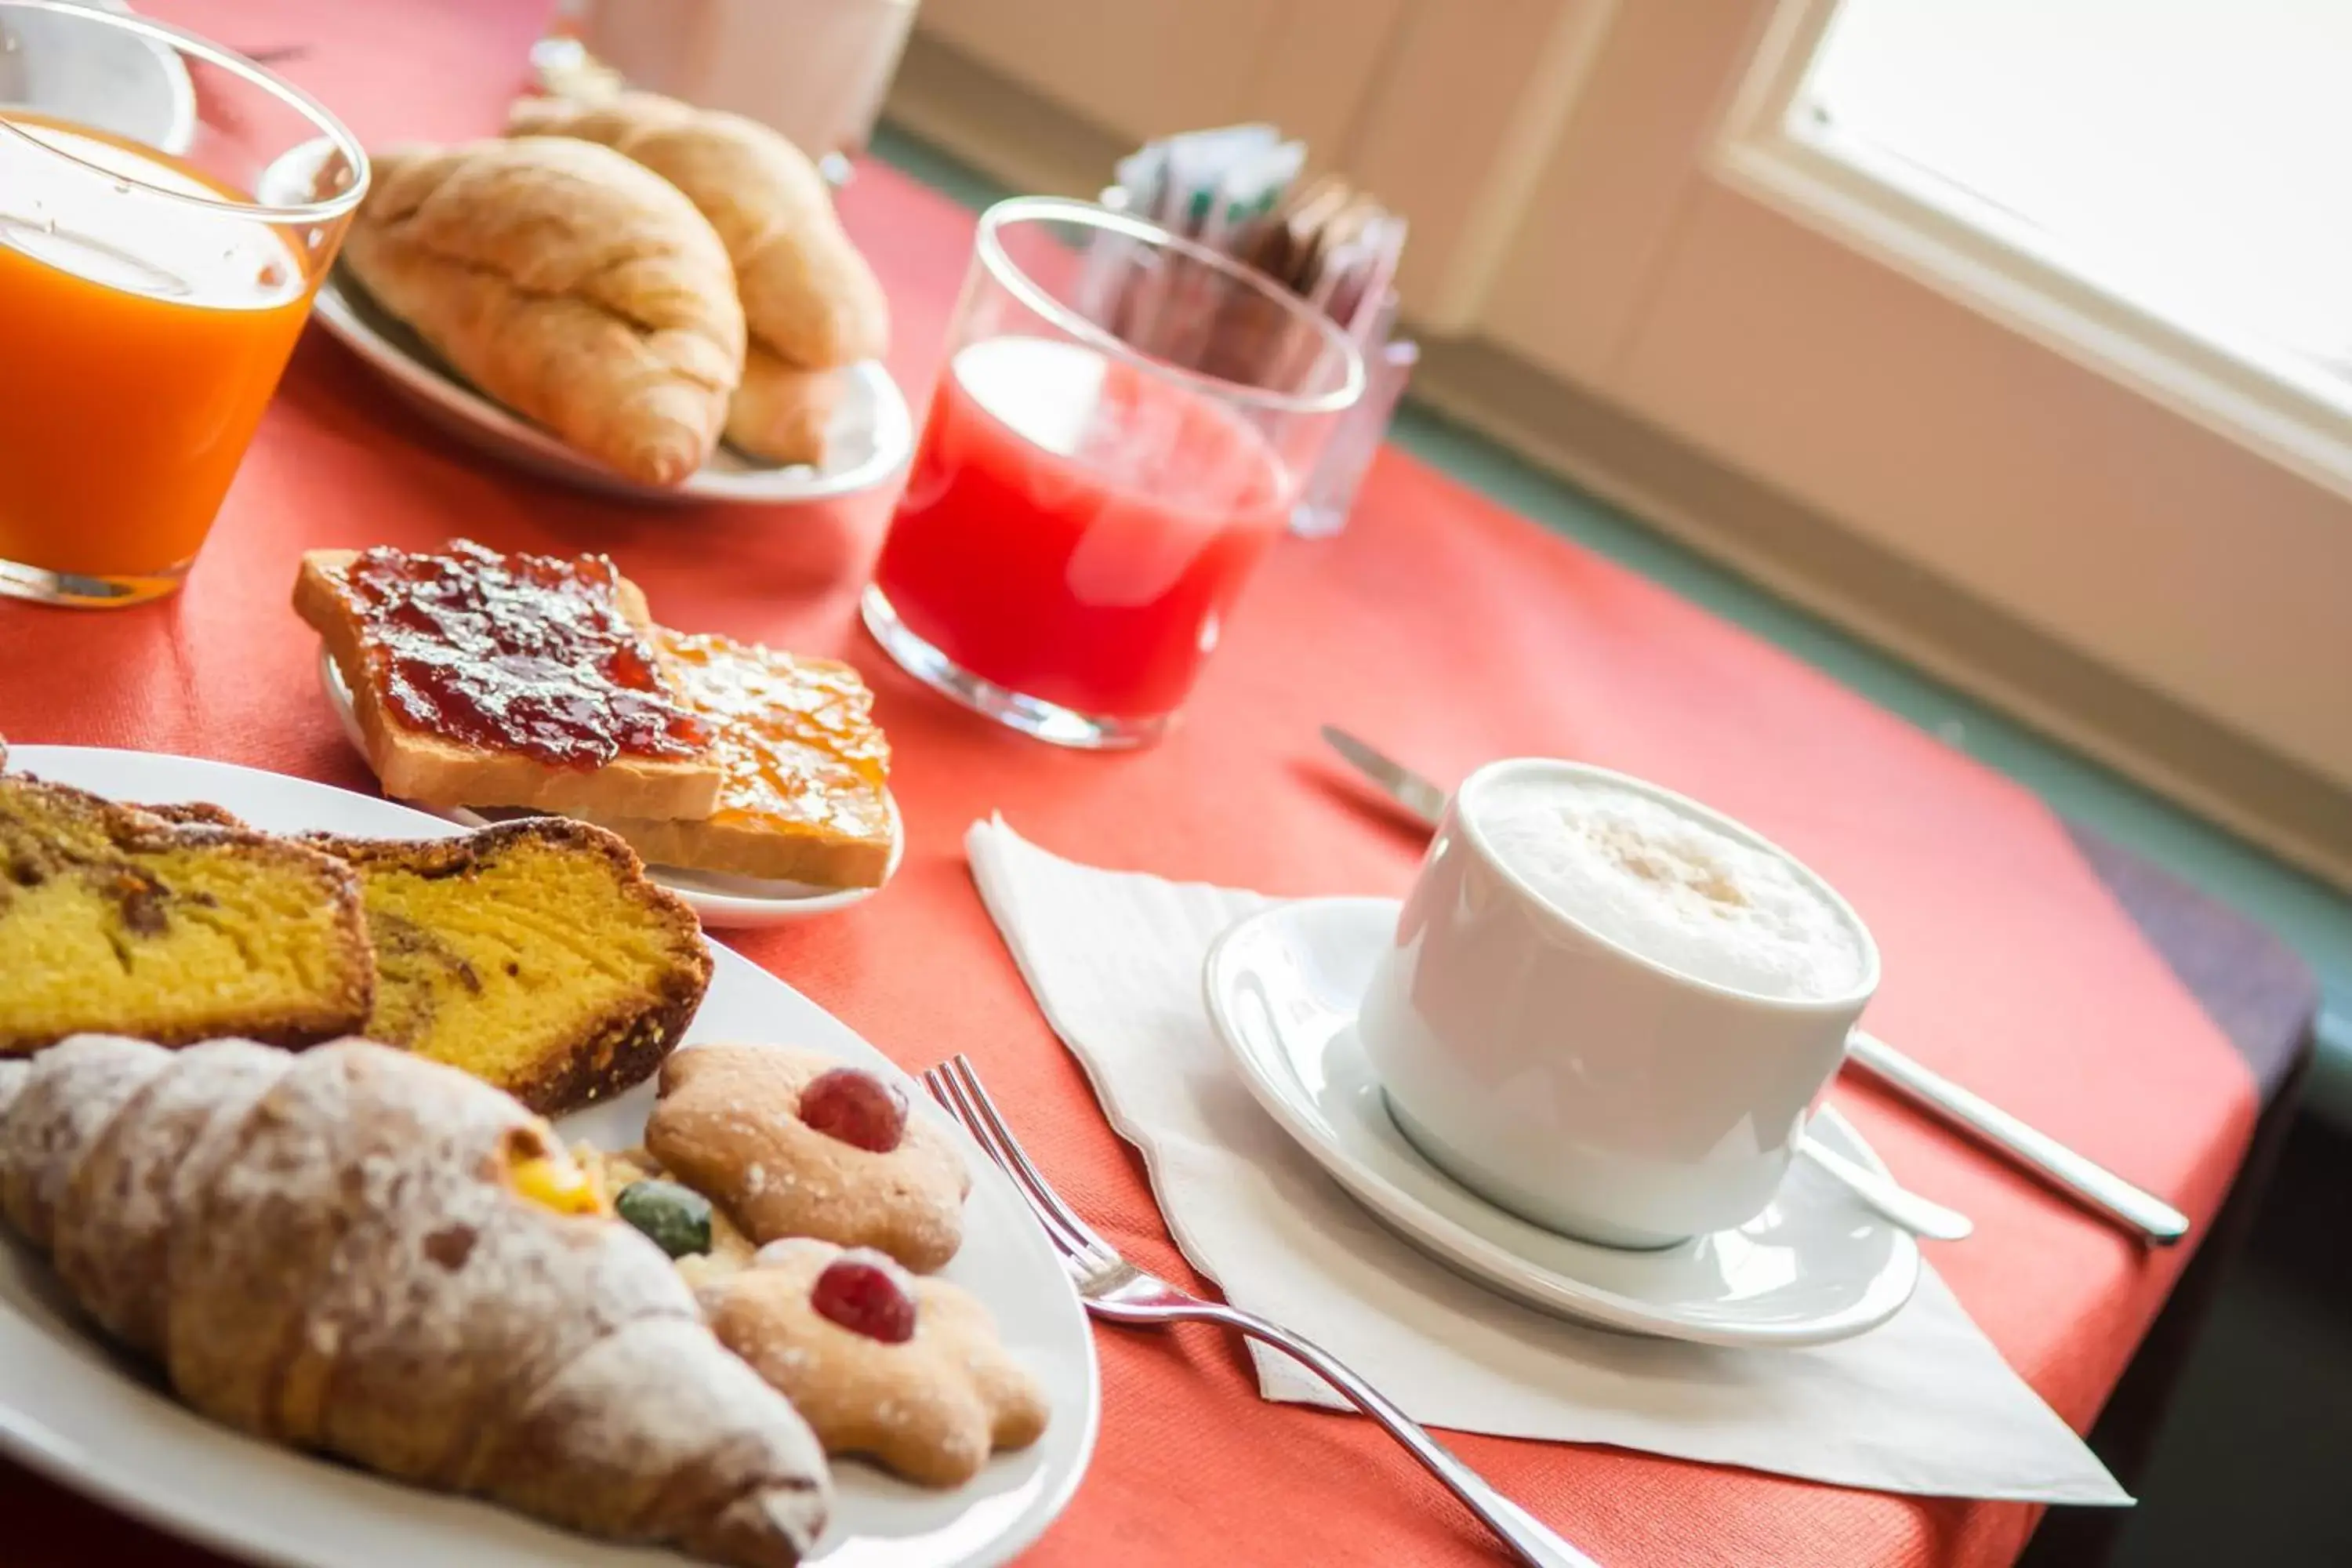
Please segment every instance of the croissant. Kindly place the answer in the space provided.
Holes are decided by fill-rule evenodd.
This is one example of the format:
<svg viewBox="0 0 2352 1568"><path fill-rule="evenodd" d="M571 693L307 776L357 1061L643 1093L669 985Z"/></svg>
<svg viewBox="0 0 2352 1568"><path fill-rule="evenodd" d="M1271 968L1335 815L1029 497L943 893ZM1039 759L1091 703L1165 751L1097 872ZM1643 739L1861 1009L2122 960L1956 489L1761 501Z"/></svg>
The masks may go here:
<svg viewBox="0 0 2352 1568"><path fill-rule="evenodd" d="M840 398L842 370L801 370L755 342L748 350L743 378L730 405L725 435L735 447L772 462L820 464L824 461L828 426Z"/></svg>
<svg viewBox="0 0 2352 1568"><path fill-rule="evenodd" d="M810 371L835 368L884 354L887 345L888 309L879 283L838 222L824 179L803 153L772 129L742 116L699 109L652 93L625 92L591 103L554 98L522 99L510 109L509 134L572 137L607 145L638 162L684 192L718 231L731 258L751 337L793 366Z"/></svg>
<svg viewBox="0 0 2352 1568"><path fill-rule="evenodd" d="M84 1035L26 1061L0 1062L0 1216L52 1259L65 1286L100 1327L162 1364L178 1395L202 1413L258 1437L340 1456L408 1483L489 1499L586 1534L676 1545L720 1563L786 1568L809 1550L824 1523L831 1483L814 1436L791 1405L710 1336L688 1289L657 1247L628 1226L594 1212L593 1188L544 1125L505 1095L451 1068L361 1040L292 1054L234 1039L171 1051L121 1037Z"/></svg>
<svg viewBox="0 0 2352 1568"><path fill-rule="evenodd" d="M700 467L718 442L742 367L746 331L725 246L691 203L665 180L607 148L561 138L527 138L444 148L393 148L373 155L374 184L346 237L342 256L377 302L413 328L460 373L483 390L621 473L649 485L676 485Z"/></svg>

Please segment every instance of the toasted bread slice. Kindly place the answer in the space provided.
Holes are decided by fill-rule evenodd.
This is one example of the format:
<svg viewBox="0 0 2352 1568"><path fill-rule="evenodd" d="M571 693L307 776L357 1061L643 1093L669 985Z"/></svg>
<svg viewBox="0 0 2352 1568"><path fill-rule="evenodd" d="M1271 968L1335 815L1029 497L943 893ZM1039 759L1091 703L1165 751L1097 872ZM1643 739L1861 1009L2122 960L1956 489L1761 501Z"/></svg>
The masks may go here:
<svg viewBox="0 0 2352 1568"><path fill-rule="evenodd" d="M711 725L713 752L726 773L717 808L706 821L683 822L593 815L590 817L618 833L649 863L840 888L878 886L887 871L893 835L886 788L889 754L887 740L870 720L872 696L856 668L835 661L793 656L714 635L689 636L659 629L656 638L683 697Z"/></svg>
<svg viewBox="0 0 2352 1568"><path fill-rule="evenodd" d="M0 776L0 1055L35 1051L79 1031L120 1033L173 1047L232 1034L289 1047L316 1043L355 1031L370 1012L374 974L355 876L343 864L297 844L213 822L175 823L64 786Z"/></svg>
<svg viewBox="0 0 2352 1568"><path fill-rule="evenodd" d="M706 746L683 754L654 755L564 736L567 756L553 761L522 744L478 742L419 721L430 704L394 695L394 658L371 623L369 607L351 576L361 552L322 550L304 554L293 596L295 611L318 631L350 691L370 763L388 795L444 807L468 805L519 806L562 813L592 811L653 819L708 817L718 799L723 773ZM594 573L581 594L609 631L634 643L629 660L649 673L650 685L624 687L587 660L566 658L562 647L539 650L533 681L496 689L497 669L453 659L451 679L466 685L469 698L505 719L535 701L544 713L557 695L573 700L569 710L602 711L623 703L687 716L647 640L652 623L642 593L603 562L591 560ZM451 570L499 574L511 560L459 542L449 555L422 559L457 563ZM598 599L604 591L595 577L609 577L609 605Z"/></svg>
<svg viewBox="0 0 2352 1568"><path fill-rule="evenodd" d="M528 818L454 838L413 841L350 839L320 835L305 839L358 872L377 966L376 999L362 1033L454 1066L515 1095L533 1110L554 1115L628 1087L651 1074L681 1037L708 985L713 965L694 915L679 899L648 881L630 847L602 829L559 818Z"/></svg>

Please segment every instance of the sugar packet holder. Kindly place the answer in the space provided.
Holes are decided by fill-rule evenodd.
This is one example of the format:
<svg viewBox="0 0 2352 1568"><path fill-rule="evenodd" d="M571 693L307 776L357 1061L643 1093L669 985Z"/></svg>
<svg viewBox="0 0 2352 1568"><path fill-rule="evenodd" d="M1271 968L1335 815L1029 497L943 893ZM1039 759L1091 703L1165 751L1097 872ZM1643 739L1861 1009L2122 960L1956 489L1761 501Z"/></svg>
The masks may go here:
<svg viewBox="0 0 2352 1568"><path fill-rule="evenodd" d="M1343 531L1363 480L1386 436L1420 355L1417 343L1395 334L1398 297L1382 279L1377 305L1350 311L1357 318L1354 334L1363 358L1365 379L1360 397L1339 416L1312 471L1306 478L1291 512L1290 531L1302 537L1327 537ZM1098 321L1114 321L1124 312L1150 312L1164 307L1164 301L1098 299L1087 309ZM1103 190L1097 201L1108 209L1151 218L1123 185L1113 185ZM1081 299L1086 297L1088 284L1081 279Z"/></svg>

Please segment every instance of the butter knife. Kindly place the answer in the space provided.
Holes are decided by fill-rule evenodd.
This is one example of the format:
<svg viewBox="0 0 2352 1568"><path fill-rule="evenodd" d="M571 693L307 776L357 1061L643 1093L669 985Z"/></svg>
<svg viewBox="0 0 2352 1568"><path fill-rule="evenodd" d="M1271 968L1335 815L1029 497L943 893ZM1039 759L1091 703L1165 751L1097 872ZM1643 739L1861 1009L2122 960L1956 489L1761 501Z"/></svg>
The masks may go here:
<svg viewBox="0 0 2352 1568"><path fill-rule="evenodd" d="M2171 1245L2187 1234L2190 1221L2176 1208L1859 1028L1849 1037L1847 1061L2021 1164L2066 1195L2157 1246ZM1433 828L1441 819L1447 796L1437 785L1345 731L1326 724L1321 736L1336 752L1420 820Z"/></svg>
<svg viewBox="0 0 2352 1568"><path fill-rule="evenodd" d="M1412 815L1433 829L1441 820L1447 797L1447 793L1349 732L1328 724L1319 728L1322 738L1335 752Z"/></svg>

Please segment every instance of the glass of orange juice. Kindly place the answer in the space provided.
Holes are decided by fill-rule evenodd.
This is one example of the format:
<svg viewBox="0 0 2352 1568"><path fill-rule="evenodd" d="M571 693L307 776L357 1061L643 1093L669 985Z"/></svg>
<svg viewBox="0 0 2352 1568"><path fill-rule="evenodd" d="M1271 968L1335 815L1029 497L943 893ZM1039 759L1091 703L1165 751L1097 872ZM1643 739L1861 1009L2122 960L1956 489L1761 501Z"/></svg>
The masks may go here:
<svg viewBox="0 0 2352 1568"><path fill-rule="evenodd" d="M352 135L309 95L229 51L153 20L53 0L0 0L0 594L58 604L118 606L173 592L204 542L366 185L367 162Z"/></svg>

